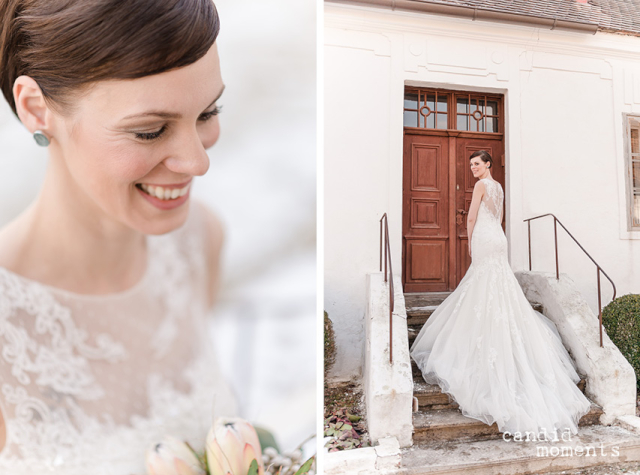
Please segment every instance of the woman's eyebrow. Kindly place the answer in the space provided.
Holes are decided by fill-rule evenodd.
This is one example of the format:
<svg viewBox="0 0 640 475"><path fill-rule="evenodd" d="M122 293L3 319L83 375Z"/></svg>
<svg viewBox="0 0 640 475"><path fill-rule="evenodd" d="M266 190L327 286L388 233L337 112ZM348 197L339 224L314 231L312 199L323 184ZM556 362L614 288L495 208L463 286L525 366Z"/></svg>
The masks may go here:
<svg viewBox="0 0 640 475"><path fill-rule="evenodd" d="M147 111L147 112L129 115L123 118L122 120L151 116L155 116L166 119L179 119L183 117L180 113L163 111ZM224 91L225 87L224 84L220 92L217 96L205 109L207 109L217 102L221 96Z"/></svg>

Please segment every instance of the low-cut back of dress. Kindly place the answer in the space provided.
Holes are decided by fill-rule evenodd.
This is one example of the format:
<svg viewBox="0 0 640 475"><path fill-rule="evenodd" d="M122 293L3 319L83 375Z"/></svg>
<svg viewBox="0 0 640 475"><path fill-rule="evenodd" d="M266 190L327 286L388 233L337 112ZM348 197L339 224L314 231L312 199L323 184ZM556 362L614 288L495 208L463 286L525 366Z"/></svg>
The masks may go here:
<svg viewBox="0 0 640 475"><path fill-rule="evenodd" d="M116 475L145 474L145 450L167 434L190 442L194 448L204 449L205 436L215 416L237 414L236 397L220 371L212 346L207 318L207 282L202 204L192 202L188 220L181 228L165 235L148 236L148 266L143 279L132 288L120 293L101 296L80 295L40 284L0 267L0 403L6 426L6 444L0 455L0 472L14 475L47 473L71 475Z"/></svg>
<svg viewBox="0 0 640 475"><path fill-rule="evenodd" d="M577 386L579 376L553 322L532 308L521 288L508 262L506 237L501 226L504 193L499 183L489 178L483 180L485 187L471 239L471 265L458 286L429 318L417 336L410 350L427 383L437 384L458 403L462 414L490 424L496 423L501 432L546 432L550 434L568 429L575 435L579 419L590 410L590 403Z"/></svg>

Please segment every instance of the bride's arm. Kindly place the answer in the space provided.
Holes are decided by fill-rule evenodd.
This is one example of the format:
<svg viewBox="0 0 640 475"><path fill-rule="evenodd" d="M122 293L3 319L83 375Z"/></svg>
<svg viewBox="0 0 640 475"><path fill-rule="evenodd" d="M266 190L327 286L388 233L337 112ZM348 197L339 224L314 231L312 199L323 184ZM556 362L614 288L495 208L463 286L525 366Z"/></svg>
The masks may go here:
<svg viewBox="0 0 640 475"><path fill-rule="evenodd" d="M4 419L2 411L0 406L0 452L2 452L6 442L6 431Z"/></svg>
<svg viewBox="0 0 640 475"><path fill-rule="evenodd" d="M469 251L471 248L471 239L479 208L482 197L485 192L485 186L482 181L478 181L475 185L473 190L472 199L468 215L467 222L468 243Z"/></svg>

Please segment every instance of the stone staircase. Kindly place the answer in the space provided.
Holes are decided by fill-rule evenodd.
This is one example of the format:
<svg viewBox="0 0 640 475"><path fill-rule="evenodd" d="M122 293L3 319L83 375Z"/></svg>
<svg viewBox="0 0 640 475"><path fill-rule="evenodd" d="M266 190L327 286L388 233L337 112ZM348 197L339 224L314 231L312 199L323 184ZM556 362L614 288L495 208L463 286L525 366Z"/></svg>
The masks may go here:
<svg viewBox="0 0 640 475"><path fill-rule="evenodd" d="M415 362L411 360L413 373L414 389L414 396L418 399L419 411L413 413L414 443L418 443L438 441L461 441L478 440L501 437L496 424L490 426L480 421L463 416L455 402L451 400L446 393L442 393L439 386L427 384ZM435 310L448 296L451 292L440 292L436 293L419 293L405 294L405 302L407 313L407 322L409 337L409 346L411 346L420 330L429 317ZM580 421L579 426L598 424L599 418L603 412L601 407L593 403L591 409ZM586 380L582 379L577 385L584 394ZM542 307L538 304L532 303L534 308L542 313Z"/></svg>
<svg viewBox="0 0 640 475"><path fill-rule="evenodd" d="M513 441L505 442L495 423L490 426L480 421L462 415L457 404L441 391L439 386L426 384L418 367L412 359L414 394L418 401L418 412L413 413L413 446L404 453L401 473L410 474L463 473L494 474L530 474L555 469L562 470L617 462L613 458L557 457L534 457L529 453L532 447L515 446ZM624 453L621 460L640 460L640 437L617 426L599 426L599 419L603 412L601 407L592 402L591 410L579 421L580 431L576 437L583 441L615 441ZM450 293L417 293L405 294L409 340L411 345L425 322ZM585 378L577 384L584 394ZM531 303L536 310L544 312L540 304Z"/></svg>

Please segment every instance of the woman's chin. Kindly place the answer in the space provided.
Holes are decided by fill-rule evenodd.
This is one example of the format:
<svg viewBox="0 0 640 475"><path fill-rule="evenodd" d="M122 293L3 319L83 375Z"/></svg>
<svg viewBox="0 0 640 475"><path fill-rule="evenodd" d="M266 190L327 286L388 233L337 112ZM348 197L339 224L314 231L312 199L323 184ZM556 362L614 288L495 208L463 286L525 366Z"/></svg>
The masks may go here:
<svg viewBox="0 0 640 475"><path fill-rule="evenodd" d="M140 190L137 190L138 195L134 201L134 207L138 209L136 223L134 227L145 234L156 235L166 234L179 228L185 223L189 212L190 192L185 195L174 200L161 200L155 197L151 197Z"/></svg>
<svg viewBox="0 0 640 475"><path fill-rule="evenodd" d="M173 231L183 226L188 217L189 205L188 201L179 207L169 211L161 211L157 210L149 215L148 209L138 215L146 216L143 218L141 217L134 227L139 231L148 235L162 235Z"/></svg>

